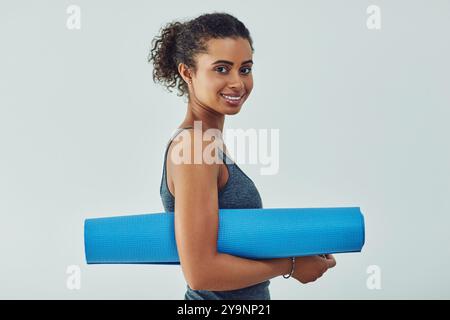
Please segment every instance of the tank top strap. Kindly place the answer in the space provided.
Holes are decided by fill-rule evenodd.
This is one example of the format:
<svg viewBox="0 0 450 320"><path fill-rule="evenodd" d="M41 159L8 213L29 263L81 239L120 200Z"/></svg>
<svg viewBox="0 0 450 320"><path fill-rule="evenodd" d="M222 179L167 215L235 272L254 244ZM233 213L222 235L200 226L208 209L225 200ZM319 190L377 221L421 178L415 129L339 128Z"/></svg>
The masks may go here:
<svg viewBox="0 0 450 320"><path fill-rule="evenodd" d="M170 145L175 137L185 129L189 129L193 127L182 127L184 128L179 128L175 129L166 145L166 148L164 156L164 161L166 161L168 150ZM165 165L164 168L165 170Z"/></svg>
<svg viewBox="0 0 450 320"><path fill-rule="evenodd" d="M184 127L175 129L170 139L167 143L164 158L164 164L166 160L169 148L170 145L175 137L185 129L190 129L194 127L190 126L188 127ZM217 148L219 151L219 156L224 163L228 165L234 165L235 163L223 150L221 147ZM162 170L165 171L165 165Z"/></svg>
<svg viewBox="0 0 450 320"><path fill-rule="evenodd" d="M171 137L167 144L169 145L172 141L179 133L185 129L189 129L194 128L190 126L188 127L184 127L175 129L172 135L171 136Z"/></svg>

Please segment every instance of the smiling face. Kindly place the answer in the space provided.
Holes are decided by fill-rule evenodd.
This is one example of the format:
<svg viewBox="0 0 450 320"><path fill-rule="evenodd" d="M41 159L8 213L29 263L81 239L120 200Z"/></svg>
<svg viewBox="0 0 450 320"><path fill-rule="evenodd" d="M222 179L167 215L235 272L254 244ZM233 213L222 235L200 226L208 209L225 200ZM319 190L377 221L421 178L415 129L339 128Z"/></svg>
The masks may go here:
<svg viewBox="0 0 450 320"><path fill-rule="evenodd" d="M241 38L227 38L223 39L211 39L207 42L208 54L203 53L196 56L197 66L196 74L191 74L192 78L192 84L189 84L189 89L190 103L197 104L205 108L211 109L216 112L225 115L231 115L239 112L244 102L248 98L253 88L252 63L252 50L248 40Z"/></svg>

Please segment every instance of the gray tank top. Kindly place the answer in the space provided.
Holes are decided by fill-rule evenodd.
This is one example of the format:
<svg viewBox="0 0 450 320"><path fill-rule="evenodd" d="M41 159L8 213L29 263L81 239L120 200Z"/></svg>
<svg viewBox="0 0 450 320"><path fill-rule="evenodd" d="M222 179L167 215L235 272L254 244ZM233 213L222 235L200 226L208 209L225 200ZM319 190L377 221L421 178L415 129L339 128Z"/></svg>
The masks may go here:
<svg viewBox="0 0 450 320"><path fill-rule="evenodd" d="M218 192L219 209L262 208L262 201L259 193L255 185L251 179L219 148L219 156L225 164L228 170L229 176L227 182ZM218 291L196 290L191 289L187 283L187 290L183 299L188 300L270 300L270 295L269 288L270 280L265 281L252 286L230 291ZM178 128L168 143L166 147L164 158L163 170L160 188L160 194L164 208L166 212L174 212L175 203L175 199L168 187L166 173L166 161L169 148L172 141L183 129L187 129L192 127Z"/></svg>

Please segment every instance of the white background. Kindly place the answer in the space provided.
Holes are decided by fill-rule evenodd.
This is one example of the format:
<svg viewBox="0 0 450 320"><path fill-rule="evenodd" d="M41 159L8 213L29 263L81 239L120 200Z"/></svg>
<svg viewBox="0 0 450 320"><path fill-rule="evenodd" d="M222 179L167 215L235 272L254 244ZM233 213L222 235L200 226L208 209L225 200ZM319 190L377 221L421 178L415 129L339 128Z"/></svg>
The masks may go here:
<svg viewBox="0 0 450 320"><path fill-rule="evenodd" d="M182 99L153 83L147 57L152 39L167 22L193 18L203 13L222 11L233 14L247 26L254 41L254 90L238 115L226 119L225 128L280 129L280 171L275 176L260 175L259 165L241 165L255 182L262 196L264 207L300 207L359 206L364 214L366 225L366 245L361 253L336 255L337 266L316 282L304 286L292 279L274 278L270 287L272 299L335 299L450 298L449 216L450 206L450 92L450 41L450 1L215 1L86 1L1 1L0 10L0 299L183 299L185 283L180 266L148 265L85 265L82 223L87 218L163 211L159 191L165 143L184 117L186 105ZM68 290L66 269L70 264L81 267L81 290ZM381 10L381 30L369 30L366 25L368 5L378 5ZM366 268L375 264L381 268L381 290L368 290ZM69 30L66 26L68 5L81 7L81 30Z"/></svg>

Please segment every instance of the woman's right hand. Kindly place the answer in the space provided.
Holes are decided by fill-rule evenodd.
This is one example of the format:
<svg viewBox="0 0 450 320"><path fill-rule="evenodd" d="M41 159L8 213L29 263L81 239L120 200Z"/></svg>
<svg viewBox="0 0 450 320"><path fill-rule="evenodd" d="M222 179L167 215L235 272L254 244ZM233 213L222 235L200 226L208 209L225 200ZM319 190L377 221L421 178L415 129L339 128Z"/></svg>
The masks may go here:
<svg viewBox="0 0 450 320"><path fill-rule="evenodd" d="M333 268L336 264L336 260L334 258L330 253L324 256L326 257L315 255L316 256L311 256L295 257L295 265L294 272L291 276L304 284L315 281L323 275L329 268Z"/></svg>

